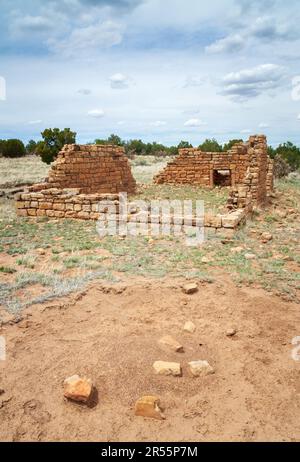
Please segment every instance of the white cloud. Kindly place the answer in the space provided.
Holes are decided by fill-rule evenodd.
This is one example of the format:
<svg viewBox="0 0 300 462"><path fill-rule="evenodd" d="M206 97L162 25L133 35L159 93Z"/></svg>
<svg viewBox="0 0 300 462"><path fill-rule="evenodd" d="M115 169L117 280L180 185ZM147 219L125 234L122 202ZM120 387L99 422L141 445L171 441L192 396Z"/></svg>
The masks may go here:
<svg viewBox="0 0 300 462"><path fill-rule="evenodd" d="M240 51L244 46L245 39L239 34L234 34L236 35L230 35L222 39L218 40L205 48L206 53L212 53L233 52Z"/></svg>
<svg viewBox="0 0 300 462"><path fill-rule="evenodd" d="M43 123L41 122L43 121L39 119L37 120L32 120L27 123L30 125L35 125Z"/></svg>
<svg viewBox="0 0 300 462"><path fill-rule="evenodd" d="M124 89L128 88L129 84L129 80L124 74L120 73L116 73L110 77L110 84L111 88L116 89Z"/></svg>
<svg viewBox="0 0 300 462"><path fill-rule="evenodd" d="M184 124L184 126L189 127L199 127L207 124L200 119L194 118L191 119L187 120Z"/></svg>
<svg viewBox="0 0 300 462"><path fill-rule="evenodd" d="M243 129L239 132L242 134L250 134L252 132L251 129Z"/></svg>
<svg viewBox="0 0 300 462"><path fill-rule="evenodd" d="M42 32L46 29L50 29L55 26L49 17L28 15L22 16L20 15L15 18L11 25L12 30L17 33L26 32Z"/></svg>
<svg viewBox="0 0 300 462"><path fill-rule="evenodd" d="M262 122L259 124L259 128L269 128L269 124L267 123Z"/></svg>
<svg viewBox="0 0 300 462"><path fill-rule="evenodd" d="M222 84L223 88L221 94L230 96L236 100L244 100L253 97L255 97L266 91L274 89L280 85L285 74L285 68L275 64L264 64L248 69L244 69L238 72L233 72L226 75L222 80Z"/></svg>
<svg viewBox="0 0 300 462"><path fill-rule="evenodd" d="M286 39L291 39L294 35L293 29L291 26L291 22L287 23L279 22L272 17L268 16L258 17L254 23L249 30L249 34L253 36L267 40Z"/></svg>
<svg viewBox="0 0 300 462"><path fill-rule="evenodd" d="M96 118L102 118L105 114L103 110L101 109L95 109L88 111L88 116Z"/></svg>
<svg viewBox="0 0 300 462"><path fill-rule="evenodd" d="M158 120L156 121L151 123L151 125L157 127L161 127L166 125L166 123L167 122Z"/></svg>
<svg viewBox="0 0 300 462"><path fill-rule="evenodd" d="M300 121L300 112L297 118L298 121Z"/></svg>
<svg viewBox="0 0 300 462"><path fill-rule="evenodd" d="M109 48L122 42L123 34L123 26L111 21L106 21L104 22L99 22L86 27L74 28L69 36L64 39L50 39L48 42L49 47L53 52L62 54L67 57L75 57L79 55L89 56L91 54L99 52L99 49Z"/></svg>

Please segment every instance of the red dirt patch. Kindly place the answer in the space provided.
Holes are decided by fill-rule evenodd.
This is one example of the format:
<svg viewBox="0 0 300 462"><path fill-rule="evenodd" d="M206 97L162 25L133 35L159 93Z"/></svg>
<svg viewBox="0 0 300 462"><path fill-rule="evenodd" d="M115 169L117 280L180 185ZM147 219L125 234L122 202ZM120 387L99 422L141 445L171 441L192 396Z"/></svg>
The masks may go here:
<svg viewBox="0 0 300 462"><path fill-rule="evenodd" d="M181 288L185 281L166 281L155 282L135 279L127 282L127 286L104 286L96 283L82 295L30 308L24 312L25 319L19 323L2 325L0 335L5 337L7 345L7 361L0 361L0 387L6 391L0 397L0 441L84 441L219 441L300 440L300 394L299 377L300 363L291 359L291 339L300 334L299 304L285 302L259 289L238 288L228 281L200 285L197 294L183 295ZM92 407L85 407L63 400L63 380L74 374L90 377L98 392L98 404ZM158 421L134 416L133 408L136 400L146 394L158 395L165 410L166 421ZM155 376L151 365L157 360L181 362L183 377ZM215 374L197 378L191 377L187 365L190 360L206 359L215 369ZM185 353L166 352L158 345L158 339L167 334L174 336L184 347ZM183 325L189 319L198 326L194 334L183 332ZM237 335L227 338L226 330L236 327Z"/></svg>

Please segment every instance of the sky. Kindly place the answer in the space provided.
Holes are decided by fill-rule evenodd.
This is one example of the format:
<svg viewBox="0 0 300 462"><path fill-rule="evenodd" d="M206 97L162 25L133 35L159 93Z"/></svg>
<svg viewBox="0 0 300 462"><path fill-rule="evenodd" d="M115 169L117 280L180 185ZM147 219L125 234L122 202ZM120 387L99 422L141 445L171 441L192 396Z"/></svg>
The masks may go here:
<svg viewBox="0 0 300 462"><path fill-rule="evenodd" d="M19 138L26 142L30 139L38 140L43 129L51 127L68 127L77 132L77 142L84 143L116 133L124 139L140 138L146 141L155 141L170 145L186 140L197 146L206 138L214 137L223 143L233 138L247 139L250 134L266 133L270 144L275 146L288 140L300 145L300 5L298 0L281 1L273 0L211 0L207 3L194 0L0 0L0 139Z"/></svg>

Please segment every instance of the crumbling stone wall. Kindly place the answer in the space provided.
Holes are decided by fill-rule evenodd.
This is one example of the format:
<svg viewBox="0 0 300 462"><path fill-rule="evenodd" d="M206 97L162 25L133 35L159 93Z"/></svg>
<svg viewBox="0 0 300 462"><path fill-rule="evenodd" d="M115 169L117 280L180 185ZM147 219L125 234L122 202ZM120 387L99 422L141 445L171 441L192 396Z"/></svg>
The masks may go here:
<svg viewBox="0 0 300 462"><path fill-rule="evenodd" d="M111 145L65 145L51 166L46 184L36 185L30 189L34 191L49 188L79 188L81 193L89 194L96 193L109 193L128 192L130 193L135 191L136 183L132 175L129 163L124 151L125 148Z"/></svg>
<svg viewBox="0 0 300 462"><path fill-rule="evenodd" d="M228 209L244 208L248 211L252 210L253 206L264 207L268 201L268 197L273 189L273 161L269 158L267 150L267 143L265 135L256 135L250 137L248 143L248 149L249 163L245 177L242 183L230 191L227 205Z"/></svg>
<svg viewBox="0 0 300 462"><path fill-rule="evenodd" d="M179 154L177 158L168 164L165 169L154 178L155 183L159 184L163 183L176 184L193 184L210 187L214 186L216 177L215 172L226 170L230 172L231 184L233 188L231 192L228 204L228 208L246 207L249 202L262 206L266 203L267 197L273 189L273 161L269 158L267 150L267 143L265 135L254 135L249 138L248 142L244 143L238 143L231 148L228 152L221 153L215 152L214 153L204 152L194 148L187 148L179 150ZM227 180L223 184L228 184Z"/></svg>
<svg viewBox="0 0 300 462"><path fill-rule="evenodd" d="M166 183L171 184L192 184L210 187L214 187L214 172L221 170L230 170L231 184L233 186L242 182L245 176L249 163L248 146L242 143L238 143L231 148L228 152L203 152L196 148L185 148L179 150L179 154L174 161L168 163L164 170L154 177L154 182L158 184Z"/></svg>

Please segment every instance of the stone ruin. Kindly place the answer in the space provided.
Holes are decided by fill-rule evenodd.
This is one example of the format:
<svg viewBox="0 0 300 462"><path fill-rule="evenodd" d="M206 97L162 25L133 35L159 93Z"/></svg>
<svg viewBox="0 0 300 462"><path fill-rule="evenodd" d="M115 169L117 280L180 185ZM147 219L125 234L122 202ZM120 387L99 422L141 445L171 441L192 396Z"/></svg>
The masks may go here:
<svg viewBox="0 0 300 462"><path fill-rule="evenodd" d="M32 185L27 192L16 195L17 214L21 216L42 216L62 218L99 219L107 219L105 205L106 201L114 201L117 216L120 206L119 192L135 193L136 183L132 175L129 163L124 152L124 148L110 145L65 145L50 169L49 175L44 183ZM192 184L206 187L229 186L230 190L225 212L215 215L209 212L204 215L204 228L210 232L217 232L226 229L234 229L245 220L255 207L261 208L267 205L269 197L273 189L273 161L268 157L266 136L262 135L254 135L245 143L237 143L227 152L203 152L195 148L182 148L175 160L169 163L154 179L155 184ZM150 222L151 218L150 212L134 207L128 211L128 221ZM198 226L196 218L190 217L191 226ZM156 217L161 224L162 217Z"/></svg>
<svg viewBox="0 0 300 462"><path fill-rule="evenodd" d="M130 166L123 147L108 145L77 145L73 144L64 146L51 166L48 177L45 182L31 186L26 193L16 195L16 203L18 215L25 216L43 216L64 218L98 219L98 202L105 200L117 200L119 192L135 193L136 183L132 175Z"/></svg>
<svg viewBox="0 0 300 462"><path fill-rule="evenodd" d="M154 177L155 184L192 184L206 187L223 186L250 186L252 199L260 205L263 205L266 201L268 192L273 188L273 162L269 157L267 151L267 144L265 135L258 135L256 136L251 136L246 143L237 143L228 152L203 152L196 148L188 148L180 149L178 157L167 165L164 170Z"/></svg>

